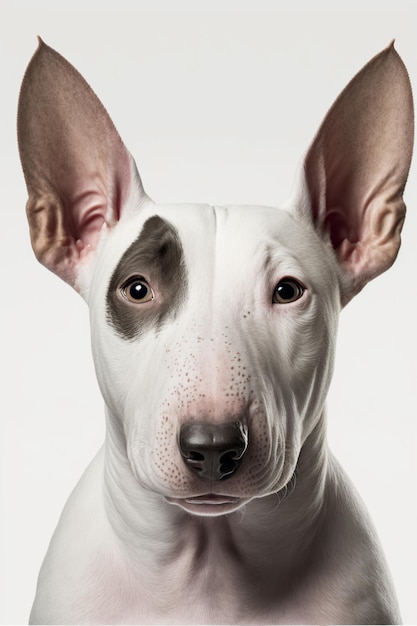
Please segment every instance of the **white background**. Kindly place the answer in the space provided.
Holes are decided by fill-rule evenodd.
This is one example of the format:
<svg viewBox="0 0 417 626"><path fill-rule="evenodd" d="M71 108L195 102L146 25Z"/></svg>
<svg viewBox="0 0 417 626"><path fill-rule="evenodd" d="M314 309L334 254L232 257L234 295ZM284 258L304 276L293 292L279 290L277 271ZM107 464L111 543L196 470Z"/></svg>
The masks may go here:
<svg viewBox="0 0 417 626"><path fill-rule="evenodd" d="M70 491L103 439L103 411L90 357L87 309L75 292L37 264L31 252L24 212L26 192L20 169L15 138L15 116L20 79L36 46L37 33L69 59L85 76L104 103L137 161L147 193L157 201L195 201L275 204L285 200L291 189L296 166L330 104L355 72L393 39L409 70L412 82L417 85L416 3L412 1L344 2L216 1L126 1L18 2L0 3L0 146L1 396L1 533L0 623L18 624L27 621L39 567L61 510ZM394 577L405 623L417 623L416 578L417 383L416 360L417 180L415 165L411 170L406 196L409 208L400 255L393 269L370 285L342 314L335 376L329 400L329 438L332 447L360 491L374 519Z"/></svg>

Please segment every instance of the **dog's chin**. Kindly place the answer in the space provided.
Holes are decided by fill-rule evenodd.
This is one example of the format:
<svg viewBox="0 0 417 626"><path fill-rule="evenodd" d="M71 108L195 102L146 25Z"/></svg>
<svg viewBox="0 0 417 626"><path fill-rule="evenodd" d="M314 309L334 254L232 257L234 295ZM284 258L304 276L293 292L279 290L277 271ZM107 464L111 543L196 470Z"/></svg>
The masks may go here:
<svg viewBox="0 0 417 626"><path fill-rule="evenodd" d="M248 494L240 496L211 493L181 497L174 497L170 495L164 495L165 502L175 505L191 514L203 517L213 517L225 515L236 512L241 509L251 501L255 499L267 498L274 495L275 506L290 496L296 487L297 468L295 468L292 473L285 476L281 476L281 480L271 488L251 496Z"/></svg>
<svg viewBox="0 0 417 626"><path fill-rule="evenodd" d="M242 498L226 495L221 495L209 493L204 495L182 498L177 498L165 496L166 502L180 507L189 513L198 516L209 517L213 517L225 515L235 512L249 502L250 498Z"/></svg>

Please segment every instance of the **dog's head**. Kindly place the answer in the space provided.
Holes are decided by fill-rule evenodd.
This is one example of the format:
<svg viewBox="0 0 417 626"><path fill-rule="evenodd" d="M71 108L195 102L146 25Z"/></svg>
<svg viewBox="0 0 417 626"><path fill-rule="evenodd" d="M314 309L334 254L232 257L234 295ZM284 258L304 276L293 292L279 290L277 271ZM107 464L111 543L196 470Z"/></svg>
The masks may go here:
<svg viewBox="0 0 417 626"><path fill-rule="evenodd" d="M233 510L248 500L279 491L291 481L303 443L320 421L332 370L338 311L371 279L387 269L397 256L405 207L402 197L411 158L413 135L412 95L405 67L392 45L378 55L351 81L330 110L305 157L294 197L282 208L250 206L157 205L146 196L134 163L102 105L79 73L58 54L41 42L25 74L20 97L18 123L20 153L29 194L27 209L34 251L40 261L79 291L90 305L94 357L98 378L110 416L109 426L139 483L194 513L217 514Z"/></svg>

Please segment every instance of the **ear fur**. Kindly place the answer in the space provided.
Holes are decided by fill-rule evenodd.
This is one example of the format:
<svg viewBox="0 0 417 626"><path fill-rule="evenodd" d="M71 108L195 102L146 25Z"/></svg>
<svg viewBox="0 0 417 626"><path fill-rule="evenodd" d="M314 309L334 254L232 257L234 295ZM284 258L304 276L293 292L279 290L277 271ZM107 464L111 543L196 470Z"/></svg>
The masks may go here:
<svg viewBox="0 0 417 626"><path fill-rule="evenodd" d="M327 114L304 160L302 187L307 190L310 218L318 232L329 237L344 276L342 300L344 304L370 280L384 271L395 261L400 245L400 234L405 215L403 194L411 161L414 128L412 94L407 70L392 44L376 56L356 75L339 96Z"/></svg>
<svg viewBox="0 0 417 626"><path fill-rule="evenodd" d="M21 160L29 194L27 209L32 243L36 256L42 263L76 288L81 265L88 262L98 243L102 228L116 223L127 206L139 207L147 199L133 160L126 149L105 109L81 75L60 55L40 41L39 46L28 67L21 88L18 115L18 137ZM405 213L405 206L402 196L410 166L413 142L413 109L411 89L406 69L392 44L368 63L351 81L328 112L304 160L301 188L309 199L297 208L304 216L308 205L309 218L318 232L331 241L344 277L342 297L344 304L370 280L388 268L395 260L400 244L400 233Z"/></svg>
<svg viewBox="0 0 417 626"><path fill-rule="evenodd" d="M146 197L133 160L121 140L106 110L84 79L62 56L39 40L39 46L27 68L20 92L18 112L18 141L22 165L29 195L27 210L33 249L39 261L76 288L80 267L89 261L97 246L103 227L112 225L118 221L127 204L139 206Z"/></svg>

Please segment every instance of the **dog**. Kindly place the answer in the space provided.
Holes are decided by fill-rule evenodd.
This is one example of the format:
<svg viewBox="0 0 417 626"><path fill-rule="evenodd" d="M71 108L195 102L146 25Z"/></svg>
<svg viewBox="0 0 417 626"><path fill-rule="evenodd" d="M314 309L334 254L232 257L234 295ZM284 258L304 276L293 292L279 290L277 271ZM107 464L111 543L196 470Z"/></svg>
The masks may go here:
<svg viewBox="0 0 417 626"><path fill-rule="evenodd" d="M17 139L29 196L27 210L33 249L39 261L78 291L89 305L93 354L99 385L105 402L106 440L66 503L41 569L30 622L36 624L225 624L392 624L401 621L395 592L378 540L363 504L327 446L325 401L332 374L339 311L372 279L390 267L396 258L405 211L403 193L410 165L413 140L413 102L407 71L393 44L377 55L353 78L329 110L302 162L295 191L283 207L249 206L157 205L146 195L134 162L103 106L81 75L61 56L41 41L24 75L19 102Z"/></svg>

